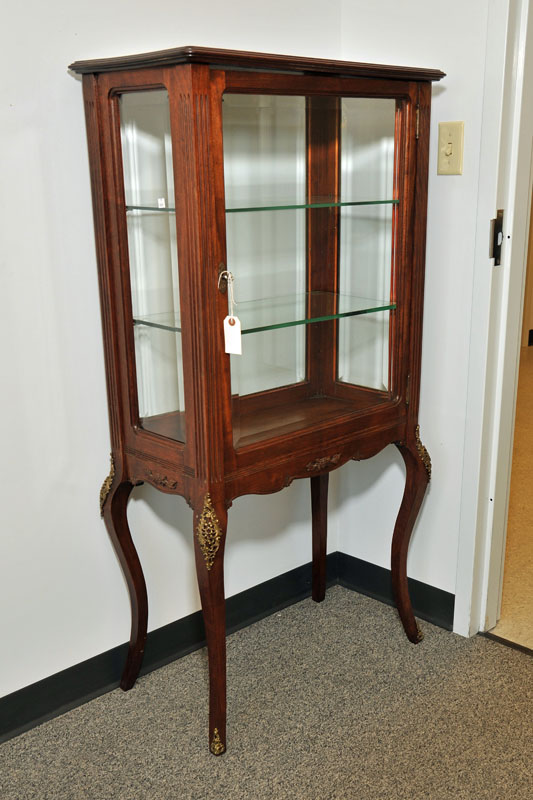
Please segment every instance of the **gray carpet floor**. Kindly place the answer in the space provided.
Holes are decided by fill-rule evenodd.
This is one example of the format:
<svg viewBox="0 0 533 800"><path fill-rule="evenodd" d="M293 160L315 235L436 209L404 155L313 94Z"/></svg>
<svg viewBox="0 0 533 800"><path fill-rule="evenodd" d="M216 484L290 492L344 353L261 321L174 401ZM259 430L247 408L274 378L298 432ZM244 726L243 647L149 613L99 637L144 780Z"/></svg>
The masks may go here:
<svg viewBox="0 0 533 800"><path fill-rule="evenodd" d="M228 753L218 758L209 754L207 738L207 666L205 650L198 651L141 679L131 692L113 691L0 746L1 800L82 800L163 800L171 799L264 800L388 800L451 799L530 800L533 796L533 736L532 732L533 658L481 637L466 640L423 622L424 642L414 647L405 638L394 609L336 586L321 605L306 600L228 637Z"/></svg>

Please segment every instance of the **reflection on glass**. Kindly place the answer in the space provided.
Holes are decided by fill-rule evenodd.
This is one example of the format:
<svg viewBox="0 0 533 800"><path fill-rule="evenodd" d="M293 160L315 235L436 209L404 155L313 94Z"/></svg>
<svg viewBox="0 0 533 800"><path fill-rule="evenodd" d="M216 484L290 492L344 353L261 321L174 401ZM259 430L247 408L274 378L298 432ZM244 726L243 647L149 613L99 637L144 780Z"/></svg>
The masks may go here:
<svg viewBox="0 0 533 800"><path fill-rule="evenodd" d="M391 99L361 98L344 98L342 102L341 123L341 199L364 200L377 200L381 198L393 198L394 186L394 155L395 101ZM340 212L340 244L339 291L344 294L373 298L391 298L392 223L395 204L370 205L343 207ZM389 312L340 320L339 325L337 374L340 381L382 390L389 389Z"/></svg>
<svg viewBox="0 0 533 800"><path fill-rule="evenodd" d="M389 387L389 341L390 313L395 307L391 297L392 229L399 200L394 196L394 144L396 105L393 99L347 98L321 105L306 98L269 95L230 94L224 96L223 117L227 253L227 268L233 273L236 309L243 331L243 355L231 357L231 375L234 445L241 446L319 421L322 413L345 415L352 407L345 389L338 393L339 382L386 391ZM311 264L317 272L312 288L334 289L338 291L309 291L307 249L310 241L317 242ZM180 327L178 319L139 320L139 324ZM310 185L332 189L328 196L309 195ZM359 393L357 402L386 402L382 397ZM338 153L339 178L338 185L330 153ZM339 255L334 268L320 261ZM326 137L336 137L340 128L339 147ZM321 114L334 114L329 122ZM254 395L265 393L260 402Z"/></svg>
<svg viewBox="0 0 533 800"><path fill-rule="evenodd" d="M133 316L137 319L161 314L179 315L178 263L174 203L174 184L168 95L165 89L122 94L120 101L122 153L127 213L127 222ZM135 324L134 332L139 414L142 427L180 441L185 441L181 331L176 327L172 329Z"/></svg>
<svg viewBox="0 0 533 800"><path fill-rule="evenodd" d="M296 296L297 313L305 314L306 269L305 244L306 165L305 97L225 94L223 106L224 164L226 209L227 268L233 273L237 316L247 303L270 297ZM265 332L249 337L242 356L231 358L232 394L234 398L234 431L236 428L237 396L275 388L305 379L305 331L280 331L275 333ZM238 209L268 209L268 213L230 213ZM257 319L266 320L269 312L257 308ZM290 213L284 210L291 205Z"/></svg>

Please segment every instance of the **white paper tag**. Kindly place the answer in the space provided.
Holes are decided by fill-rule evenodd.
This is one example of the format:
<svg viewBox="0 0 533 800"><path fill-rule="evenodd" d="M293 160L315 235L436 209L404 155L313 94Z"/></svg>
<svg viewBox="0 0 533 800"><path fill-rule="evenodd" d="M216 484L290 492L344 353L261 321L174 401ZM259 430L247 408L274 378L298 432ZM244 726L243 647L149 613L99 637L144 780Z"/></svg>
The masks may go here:
<svg viewBox="0 0 533 800"><path fill-rule="evenodd" d="M224 320L225 353L242 355L241 330L241 323L237 317L228 315Z"/></svg>
<svg viewBox="0 0 533 800"><path fill-rule="evenodd" d="M158 197L157 200L158 208L161 209L165 209L166 207L166 201L164 197Z"/></svg>

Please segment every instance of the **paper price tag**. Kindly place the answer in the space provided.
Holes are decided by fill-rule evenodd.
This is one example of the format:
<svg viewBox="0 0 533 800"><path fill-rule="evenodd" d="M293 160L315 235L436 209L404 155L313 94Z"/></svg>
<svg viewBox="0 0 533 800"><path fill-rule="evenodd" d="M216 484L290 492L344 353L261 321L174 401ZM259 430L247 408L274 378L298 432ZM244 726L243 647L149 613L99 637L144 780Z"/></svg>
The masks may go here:
<svg viewBox="0 0 533 800"><path fill-rule="evenodd" d="M237 317L228 315L224 320L225 353L242 355L241 330L241 323Z"/></svg>

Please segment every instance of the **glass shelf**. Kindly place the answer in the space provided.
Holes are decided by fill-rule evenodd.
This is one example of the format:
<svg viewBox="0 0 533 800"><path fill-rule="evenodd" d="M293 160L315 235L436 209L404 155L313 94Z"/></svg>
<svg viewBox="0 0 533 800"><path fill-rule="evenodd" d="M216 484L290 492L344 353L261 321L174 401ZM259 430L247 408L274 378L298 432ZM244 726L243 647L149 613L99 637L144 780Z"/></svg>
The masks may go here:
<svg viewBox="0 0 533 800"><path fill-rule="evenodd" d="M150 212L171 213L175 213L175 208L171 207L159 207L155 206L135 205L126 205L126 212L135 211L146 211Z"/></svg>
<svg viewBox="0 0 533 800"><path fill-rule="evenodd" d="M344 200L342 201L334 198L320 197L313 197L309 202L297 203L280 200L262 200L259 204L247 203L238 207L226 208L226 213L234 213L264 211L270 211L313 208L326 208L356 206L396 205L400 202L397 200Z"/></svg>
<svg viewBox="0 0 533 800"><path fill-rule="evenodd" d="M343 295L327 292L313 292L283 297L236 303L236 314L241 322L242 334L247 334L343 318L395 309L396 304L382 300L365 298L349 295ZM181 332L179 316L173 312L134 317L134 324L157 328L174 332Z"/></svg>
<svg viewBox="0 0 533 800"><path fill-rule="evenodd" d="M134 316L133 321L134 325L143 326L165 330L177 333L181 333L181 322L178 314L174 312L164 312L155 314L139 316Z"/></svg>
<svg viewBox="0 0 533 800"><path fill-rule="evenodd" d="M300 203L286 202L279 200L263 200L261 204L255 205L251 203L237 207L226 208L226 213L258 212L263 211L271 211L313 208L326 208L356 206L398 205L400 200L374 200L352 201L341 201L333 199L315 197L309 202ZM162 208L154 206L136 205L127 205L125 211L142 211L168 213L175 213L175 208L171 207L166 207Z"/></svg>

